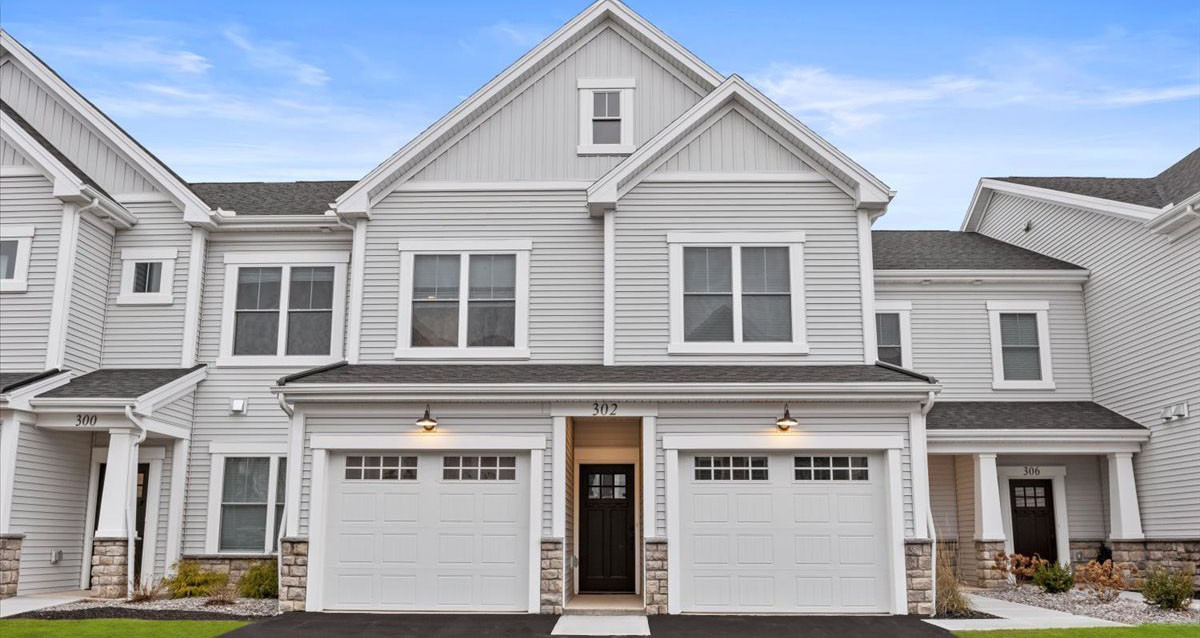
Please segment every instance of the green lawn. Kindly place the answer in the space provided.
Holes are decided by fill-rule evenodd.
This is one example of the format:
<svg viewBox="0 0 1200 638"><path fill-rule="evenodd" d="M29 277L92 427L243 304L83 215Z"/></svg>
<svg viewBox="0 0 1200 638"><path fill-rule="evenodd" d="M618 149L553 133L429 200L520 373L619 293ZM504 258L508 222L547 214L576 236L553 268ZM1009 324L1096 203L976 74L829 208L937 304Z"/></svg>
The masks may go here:
<svg viewBox="0 0 1200 638"><path fill-rule="evenodd" d="M981 631L959 631L954 634L961 638L1200 638L1200 625L1182 625L1156 624L1131 627L1091 628L1077 629L1013 630Z"/></svg>
<svg viewBox="0 0 1200 638"><path fill-rule="evenodd" d="M17 619L13 620L0 620L0 635L4 638L199 638L210 638L224 634L249 623L237 621L156 621L124 619L56 620Z"/></svg>

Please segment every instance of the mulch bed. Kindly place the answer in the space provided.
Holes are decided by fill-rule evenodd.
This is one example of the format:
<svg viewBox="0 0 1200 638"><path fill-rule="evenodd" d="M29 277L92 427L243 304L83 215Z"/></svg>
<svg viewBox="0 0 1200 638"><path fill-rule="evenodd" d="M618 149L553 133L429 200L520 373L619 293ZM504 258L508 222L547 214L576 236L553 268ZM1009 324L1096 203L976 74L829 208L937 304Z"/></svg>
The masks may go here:
<svg viewBox="0 0 1200 638"><path fill-rule="evenodd" d="M935 616L938 619L968 619L972 620L979 619L990 619L997 618L997 616L974 610L964 612L948 613Z"/></svg>
<svg viewBox="0 0 1200 638"><path fill-rule="evenodd" d="M65 620L73 620L111 618L151 620L217 620L258 621L265 617L258 615L245 615L187 610L143 608L138 609L113 606L98 606L81 609L59 609L51 608L29 612L10 617L16 619Z"/></svg>

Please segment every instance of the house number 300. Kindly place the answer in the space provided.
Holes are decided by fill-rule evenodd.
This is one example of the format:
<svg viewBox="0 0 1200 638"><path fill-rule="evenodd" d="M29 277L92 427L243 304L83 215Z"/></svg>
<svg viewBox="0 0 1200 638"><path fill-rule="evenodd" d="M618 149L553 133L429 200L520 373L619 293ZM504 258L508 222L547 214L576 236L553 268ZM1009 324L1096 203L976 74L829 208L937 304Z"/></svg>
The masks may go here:
<svg viewBox="0 0 1200 638"><path fill-rule="evenodd" d="M1040 467L1034 466L1024 466L1024 476L1040 476L1041 471Z"/></svg>
<svg viewBox="0 0 1200 638"><path fill-rule="evenodd" d="M605 402L593 402L593 416L612 416L616 415L618 406L616 402L611 403Z"/></svg>
<svg viewBox="0 0 1200 638"><path fill-rule="evenodd" d="M76 421L75 426L78 427L86 427L95 426L98 420L97 415L93 414L75 414Z"/></svg>

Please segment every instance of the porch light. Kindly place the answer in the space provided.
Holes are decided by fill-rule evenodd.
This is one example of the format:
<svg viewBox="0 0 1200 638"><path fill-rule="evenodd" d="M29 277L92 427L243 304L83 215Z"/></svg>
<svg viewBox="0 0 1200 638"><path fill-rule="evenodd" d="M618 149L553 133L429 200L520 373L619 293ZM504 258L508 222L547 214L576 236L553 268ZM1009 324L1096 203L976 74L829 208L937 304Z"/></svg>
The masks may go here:
<svg viewBox="0 0 1200 638"><path fill-rule="evenodd" d="M438 421L430 415L430 407L427 403L423 416L416 420L416 425L420 426L426 431L432 431L438 426Z"/></svg>
<svg viewBox="0 0 1200 638"><path fill-rule="evenodd" d="M787 431L792 427L798 424L798 421L792 417L787 404L785 404L785 409L782 417L778 418L776 422L777 427L782 431Z"/></svg>

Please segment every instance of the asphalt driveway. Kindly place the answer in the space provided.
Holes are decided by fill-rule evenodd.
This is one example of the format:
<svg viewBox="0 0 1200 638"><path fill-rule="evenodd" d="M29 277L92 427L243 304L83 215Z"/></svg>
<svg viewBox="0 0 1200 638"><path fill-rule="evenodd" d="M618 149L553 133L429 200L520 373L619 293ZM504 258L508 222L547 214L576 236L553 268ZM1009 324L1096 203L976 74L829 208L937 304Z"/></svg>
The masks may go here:
<svg viewBox="0 0 1200 638"><path fill-rule="evenodd" d="M363 636L438 638L478 638L482 636L505 638L549 638L558 616L520 615L424 614L291 613L287 613L225 634L232 638L347 638ZM649 619L651 634L657 638L784 638L949 638L951 633L913 617L901 616L790 616L656 616Z"/></svg>

